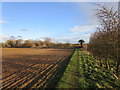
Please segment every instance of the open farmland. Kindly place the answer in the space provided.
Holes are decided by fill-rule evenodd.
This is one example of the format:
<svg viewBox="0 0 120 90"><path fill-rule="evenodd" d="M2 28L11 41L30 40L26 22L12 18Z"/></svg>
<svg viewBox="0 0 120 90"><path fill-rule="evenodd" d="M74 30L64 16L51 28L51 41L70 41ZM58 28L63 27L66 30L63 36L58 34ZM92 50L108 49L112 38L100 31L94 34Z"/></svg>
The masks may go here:
<svg viewBox="0 0 120 90"><path fill-rule="evenodd" d="M59 76L59 72L60 74L63 70L64 72L64 67L66 66L69 61L69 59L71 56L73 52L73 50L71 49L44 49L26 48L3 48L2 51L2 59L3 57L2 64L2 88L23 88L27 87L27 88L31 87L35 88L40 87L51 87L49 86L53 87L53 85L51 85L51 80L54 85L54 80L57 80Z"/></svg>

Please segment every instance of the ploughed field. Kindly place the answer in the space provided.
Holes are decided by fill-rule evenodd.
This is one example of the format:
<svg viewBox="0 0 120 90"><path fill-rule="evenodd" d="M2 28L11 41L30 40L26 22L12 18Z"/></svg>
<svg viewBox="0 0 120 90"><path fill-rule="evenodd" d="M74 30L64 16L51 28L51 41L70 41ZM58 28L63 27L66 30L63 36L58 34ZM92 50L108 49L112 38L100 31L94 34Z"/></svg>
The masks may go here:
<svg viewBox="0 0 120 90"><path fill-rule="evenodd" d="M33 88L46 87L50 87L55 86L50 83L56 83L57 81L54 82L55 79L56 81L59 77L59 72L60 74L63 70L64 72L64 68L67 64L68 63L71 56L73 52L73 49L45 49L27 48L3 48L2 51L2 88Z"/></svg>

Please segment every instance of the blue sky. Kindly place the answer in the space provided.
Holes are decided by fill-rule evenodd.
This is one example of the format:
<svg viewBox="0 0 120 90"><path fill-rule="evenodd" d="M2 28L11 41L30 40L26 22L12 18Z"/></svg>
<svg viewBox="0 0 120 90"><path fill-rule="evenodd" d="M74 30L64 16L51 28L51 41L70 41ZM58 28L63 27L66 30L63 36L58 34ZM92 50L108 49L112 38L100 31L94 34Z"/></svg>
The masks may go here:
<svg viewBox="0 0 120 90"><path fill-rule="evenodd" d="M0 16L0 23L2 23L2 37L4 37L8 38L11 36L16 36L14 37L21 36L22 36L22 39L41 39L41 40L45 37L49 37L53 39L54 42L58 41L59 42L67 42L76 43L79 39L83 39L87 42L89 42L89 40L90 34L94 32L95 31L95 27L98 26L98 22L95 17L94 14L93 10L94 8L93 3L91 3L85 2L87 3L82 2L78 3L77 1L76 3L70 2L72 3L64 2L21 2L8 2L10 3L5 2L3 3L2 4L2 19Z"/></svg>

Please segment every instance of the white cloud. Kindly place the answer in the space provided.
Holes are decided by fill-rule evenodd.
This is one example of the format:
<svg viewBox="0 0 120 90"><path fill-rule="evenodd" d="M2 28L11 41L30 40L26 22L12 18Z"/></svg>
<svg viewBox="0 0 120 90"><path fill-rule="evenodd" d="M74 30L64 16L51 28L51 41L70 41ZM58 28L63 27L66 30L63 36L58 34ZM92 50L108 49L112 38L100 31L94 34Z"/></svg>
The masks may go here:
<svg viewBox="0 0 120 90"><path fill-rule="evenodd" d="M89 41L89 39L92 33L96 31L96 27L100 26L99 25L95 25L89 24L91 25L77 25L73 27L70 29L70 33L66 34L62 37L56 38L55 40L60 42L64 42L69 41L72 43L77 43L78 40L81 39L85 40L86 43L90 42ZM68 37L63 37L66 36Z"/></svg>
<svg viewBox="0 0 120 90"><path fill-rule="evenodd" d="M8 21L0 20L0 23L8 23Z"/></svg>
<svg viewBox="0 0 120 90"><path fill-rule="evenodd" d="M60 38L57 38L53 39L53 42L57 42L58 44L58 42L67 43L65 42L75 43L81 38L79 37L64 37Z"/></svg>
<svg viewBox="0 0 120 90"><path fill-rule="evenodd" d="M73 42L71 43L75 43L80 39L86 40L85 41L87 44L89 41L89 39L92 33L96 31L96 27L100 26L98 25L78 25L74 26L74 27L70 29L70 33L66 35L69 37L65 37L58 39L61 41L66 41L64 40L68 41L66 40Z"/></svg>
<svg viewBox="0 0 120 90"><path fill-rule="evenodd" d="M115 2L113 2L96 2L92 3L88 2L84 3L80 4L82 3L77 3L76 6L78 7L78 11L81 10L86 16L87 14L87 19L84 21L87 22L89 24L95 25L99 25L100 23L100 22L96 15L97 11L97 9L101 8L96 4L99 4L103 6L103 5L107 8L111 8L112 6L113 10L117 11L115 10L118 10L118 2L113 1Z"/></svg>
<svg viewBox="0 0 120 90"><path fill-rule="evenodd" d="M88 34L84 34L82 38L86 41L84 42L87 42L88 44L91 34L89 32Z"/></svg>
<svg viewBox="0 0 120 90"><path fill-rule="evenodd" d="M10 36L6 34L2 34L4 33L0 34L0 41L4 41L8 39L9 39Z"/></svg>
<svg viewBox="0 0 120 90"><path fill-rule="evenodd" d="M91 34L89 33L87 34L85 34L77 36L72 36L64 37L60 38L62 37L58 38L55 38L53 42L62 42L63 43L68 42L73 43L77 43L77 41L81 39L85 40L86 44L87 42L88 44L89 40Z"/></svg>
<svg viewBox="0 0 120 90"><path fill-rule="evenodd" d="M81 3L78 3L76 5L77 8L78 8L78 13L80 11L80 13L84 13L85 14L85 16L88 16L86 17L85 21L82 22L86 22L87 24L93 24L93 25L95 24L96 25L96 24L99 24L97 17L96 17L96 10L98 7L97 7L96 3L90 3L90 2L83 3L81 4ZM81 11L80 11L81 10Z"/></svg>
<svg viewBox="0 0 120 90"><path fill-rule="evenodd" d="M84 26L80 25L78 25L74 26L72 29L71 27L71 32L74 33L78 34L79 33L86 33L93 32L94 31L97 26L98 28L98 25L82 25Z"/></svg>
<svg viewBox="0 0 120 90"><path fill-rule="evenodd" d="M90 33L88 34L84 34L84 36L82 37L86 38L90 38L91 34Z"/></svg>

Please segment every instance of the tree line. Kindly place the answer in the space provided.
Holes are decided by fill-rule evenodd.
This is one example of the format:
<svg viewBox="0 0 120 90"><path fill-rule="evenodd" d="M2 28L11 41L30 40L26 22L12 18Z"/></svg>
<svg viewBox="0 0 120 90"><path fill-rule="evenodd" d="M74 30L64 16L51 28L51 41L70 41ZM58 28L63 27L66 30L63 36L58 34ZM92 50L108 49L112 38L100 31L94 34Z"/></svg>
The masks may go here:
<svg viewBox="0 0 120 90"><path fill-rule="evenodd" d="M14 40L16 39L11 39L7 40L3 43L0 43L0 46L4 48L4 47L7 48L29 48L33 47L46 48L73 48L75 45L68 42L64 43L60 43L60 42L55 43L51 41L51 38L47 37L43 40L45 41L39 40L26 40L18 39Z"/></svg>
<svg viewBox="0 0 120 90"><path fill-rule="evenodd" d="M101 24L100 27L97 27L97 31L91 35L89 44L88 49L93 56L98 60L100 65L101 65L101 67L105 66L107 68L105 69L110 69L112 72L113 68L115 73L116 73L117 76L119 74L120 58L120 19L117 9L116 11L112 8L108 8L104 6L100 5L97 6L99 6L99 10L98 8L97 11L96 15L100 21Z"/></svg>

